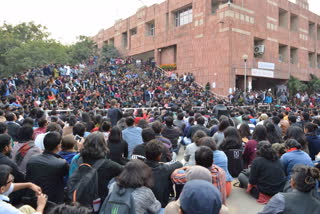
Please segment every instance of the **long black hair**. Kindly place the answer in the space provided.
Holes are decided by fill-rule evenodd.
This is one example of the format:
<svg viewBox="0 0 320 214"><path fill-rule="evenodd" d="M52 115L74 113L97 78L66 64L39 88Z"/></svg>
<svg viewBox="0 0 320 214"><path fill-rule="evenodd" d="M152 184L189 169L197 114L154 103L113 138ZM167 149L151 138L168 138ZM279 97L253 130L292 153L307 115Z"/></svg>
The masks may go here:
<svg viewBox="0 0 320 214"><path fill-rule="evenodd" d="M258 142L265 140L267 140L267 133L266 128L262 125L257 125L254 130L253 135L253 137L252 138Z"/></svg>
<svg viewBox="0 0 320 214"><path fill-rule="evenodd" d="M83 159L98 159L105 158L108 152L107 144L106 144L104 136L101 132L93 132L95 133L91 133L85 140L83 149L80 152L82 158L83 156Z"/></svg>
<svg viewBox="0 0 320 214"><path fill-rule="evenodd" d="M263 125L266 127L267 134L267 138L268 140L271 144L278 143L282 143L283 141L281 137L278 133L275 128L275 126L272 122L268 121Z"/></svg>
<svg viewBox="0 0 320 214"><path fill-rule="evenodd" d="M274 149L272 149L272 146L270 142L266 141L260 141L257 146L257 156L259 156L271 161L275 161L278 160L278 157Z"/></svg>
<svg viewBox="0 0 320 214"><path fill-rule="evenodd" d="M233 127L229 127L225 130L224 135L225 137L219 148L221 150L225 151L229 149L238 149L242 148L242 145L241 138L237 129Z"/></svg>

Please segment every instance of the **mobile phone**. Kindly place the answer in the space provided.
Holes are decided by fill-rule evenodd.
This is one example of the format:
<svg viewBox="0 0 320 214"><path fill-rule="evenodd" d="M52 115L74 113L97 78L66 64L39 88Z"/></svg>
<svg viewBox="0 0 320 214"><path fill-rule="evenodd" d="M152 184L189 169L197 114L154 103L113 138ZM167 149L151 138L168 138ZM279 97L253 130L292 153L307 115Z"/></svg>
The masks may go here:
<svg viewBox="0 0 320 214"><path fill-rule="evenodd" d="M73 138L77 141L81 141L82 138L78 135L77 135Z"/></svg>

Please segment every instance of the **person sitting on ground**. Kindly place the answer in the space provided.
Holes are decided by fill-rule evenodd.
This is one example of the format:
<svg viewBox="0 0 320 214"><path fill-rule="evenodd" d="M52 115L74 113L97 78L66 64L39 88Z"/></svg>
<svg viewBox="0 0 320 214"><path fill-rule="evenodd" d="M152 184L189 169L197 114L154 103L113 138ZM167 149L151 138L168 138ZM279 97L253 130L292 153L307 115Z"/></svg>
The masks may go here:
<svg viewBox="0 0 320 214"><path fill-rule="evenodd" d="M312 123L306 123L304 127L304 131L306 135L306 139L308 143L309 154L312 160L315 160L315 156L320 152L320 136L318 135L317 135L316 131L318 127L316 124Z"/></svg>
<svg viewBox="0 0 320 214"><path fill-rule="evenodd" d="M77 169L80 164L85 163L89 164L89 165L93 166L96 162L101 160L104 161L97 171L98 175L98 187L99 191L98 194L103 202L108 194L109 190L107 187L107 185L110 181L121 173L123 169L123 166L107 158L108 151L109 151L103 135L101 132L94 132L89 135L85 140L83 144L83 148L78 155L74 156L72 160L69 175L70 179L75 170Z"/></svg>
<svg viewBox="0 0 320 214"><path fill-rule="evenodd" d="M198 150L196 151L195 155L196 165L199 165L209 169L212 175L212 181L213 185L217 187L221 193L221 197L224 205L225 203L226 205L226 178L225 171L221 168L213 163L213 152L209 147L205 146L200 146ZM179 169L177 169L172 173L171 178L174 184L175 184L176 191L176 195L178 198L180 194L186 181L186 170L190 168L190 166L186 166Z"/></svg>
<svg viewBox="0 0 320 214"><path fill-rule="evenodd" d="M163 126L159 121L155 121L154 123L153 121L151 128L154 130L155 134L155 138L163 143L166 148L168 149L167 152L166 156L168 160L172 160L172 155L173 155L171 151L172 147L171 141L163 136L162 137L161 131Z"/></svg>
<svg viewBox="0 0 320 214"><path fill-rule="evenodd" d="M44 137L45 137L47 133L52 132L57 132L61 134L62 134L62 129L60 125L57 123L53 122L49 124L46 129L46 133L42 134L38 134L34 141L36 146L42 150L42 151L45 150L44 143Z"/></svg>
<svg viewBox="0 0 320 214"><path fill-rule="evenodd" d="M192 180L203 180L208 182L211 184L212 182L212 178L211 174L209 170L201 166L194 166L187 170L186 175L187 183ZM179 213L180 205L180 199L178 199L178 200L170 202L166 207L164 213L165 214L175 214ZM228 213L228 209L226 206L222 205L222 207L220 211L220 214L226 214ZM205 137L208 138L212 138L210 137Z"/></svg>
<svg viewBox="0 0 320 214"><path fill-rule="evenodd" d="M42 152L38 147L36 147L32 138L34 132L32 127L27 125L25 125L19 128L18 137L19 140L18 143L15 143L12 150L12 160L14 160L18 167L20 171L24 174L26 173L26 167L27 163L31 157Z"/></svg>
<svg viewBox="0 0 320 214"><path fill-rule="evenodd" d="M134 201L135 213L139 214L143 214L147 213L156 214L160 211L161 207L161 203L157 200L154 194L151 189L153 185L153 178L151 169L145 163L140 160L130 160L125 166L121 174L116 178L116 182L111 185L110 190L110 194L116 193L120 191L124 188L133 188L132 196ZM108 203L106 199L106 203Z"/></svg>
<svg viewBox="0 0 320 214"><path fill-rule="evenodd" d="M77 142L73 136L74 135L65 135L67 136L63 136L61 144L61 150L58 154L68 162L70 165L73 158L76 154L78 154L76 150L75 151L75 147L77 143Z"/></svg>
<svg viewBox="0 0 320 214"><path fill-rule="evenodd" d="M229 172L229 161L227 156L225 153L225 152L218 150L216 144L212 138L213 137L203 137L205 138L201 138L200 143L201 146L206 146L210 148L213 152L213 163L218 166L222 168L225 171L226 175L226 195L227 197L231 194L232 190L232 184L233 178ZM238 167L242 170L241 166L243 166L243 164ZM242 163L241 159L240 158L239 162Z"/></svg>
<svg viewBox="0 0 320 214"><path fill-rule="evenodd" d="M220 194L217 188L211 185L209 182L201 180L192 180L187 182L182 193L180 197L180 207L179 214L193 214L198 213L215 214L219 214L222 206Z"/></svg>
<svg viewBox="0 0 320 214"><path fill-rule="evenodd" d="M163 136L171 141L172 149L172 151L178 153L179 148L178 141L179 137L183 135L182 131L180 128L176 127L173 126L173 119L171 116L167 116L165 119L165 124L166 124L163 128L161 132L161 133Z"/></svg>
<svg viewBox="0 0 320 214"><path fill-rule="evenodd" d="M156 135L153 130L154 129L148 128L144 129L143 128L141 135L142 135L143 143L135 147L133 150L131 158L134 159L146 160L146 146L150 141L155 139L156 137ZM160 161L163 162L168 162L172 160L167 160L167 155L166 157L167 152L168 152L166 147L163 146L162 149L162 153Z"/></svg>
<svg viewBox="0 0 320 214"><path fill-rule="evenodd" d="M257 146L257 156L254 160L252 164L248 175L241 173L238 178L241 186L245 188L254 198L258 199L257 202L265 204L274 195L283 190L286 180L285 172L284 171L276 153L272 148L271 144L267 141L260 141Z"/></svg>
<svg viewBox="0 0 320 214"><path fill-rule="evenodd" d="M34 141L39 134L43 134L47 131L46 130L48 123L47 119L44 117L43 117L39 119L38 122L39 127L34 130L32 139L33 139Z"/></svg>
<svg viewBox="0 0 320 214"><path fill-rule="evenodd" d="M128 150L129 154L128 157L130 158L132 154L134 148L138 145L143 144L143 140L141 135L142 131L143 130L139 127L135 127L134 124L134 118L132 117L128 117L127 119L126 117L126 122L127 128L122 131L122 136L124 141L125 140L128 144Z"/></svg>
<svg viewBox="0 0 320 214"><path fill-rule="evenodd" d="M119 127L115 126L111 129L108 139L108 141L107 145L110 151L109 154L110 159L122 165L125 165L128 161L128 144L122 138L122 133Z"/></svg>
<svg viewBox="0 0 320 214"><path fill-rule="evenodd" d="M57 203L63 203L64 199L64 182L63 178L68 174L69 166L67 162L61 156L57 155L61 148L61 137L60 133L56 132L48 132L44 138L44 145L45 149L43 153L38 155L32 156L27 164L26 169L26 180L36 184L40 186L44 193L48 195L48 200Z"/></svg>
<svg viewBox="0 0 320 214"><path fill-rule="evenodd" d="M160 202L163 209L168 203L170 193L172 190L172 183L170 177L173 171L183 166L180 162L160 163L161 157L164 155L163 150L163 145L160 141L156 140L151 140L146 144L145 148L146 158L145 162L152 170L154 181L154 186L151 188L156 197Z"/></svg>
<svg viewBox="0 0 320 214"><path fill-rule="evenodd" d="M43 213L47 200L47 196L43 194L41 188L38 186L32 183L14 183L14 176L10 173L12 172L12 168L6 165L0 165L0 213L7 214L26 214L33 213L35 214L40 213L38 214ZM22 206L18 209L11 205L9 197L8 197L11 193L23 189L29 189L33 191L34 191L37 196L37 205L36 210L33 208L27 205Z"/></svg>
<svg viewBox="0 0 320 214"><path fill-rule="evenodd" d="M300 144L301 146L301 150L309 154L308 144L308 140L307 142L306 137L304 131L301 127L297 126L291 126L287 129L286 136L283 138L287 140L289 139L293 139L297 140Z"/></svg>
<svg viewBox="0 0 320 214"><path fill-rule="evenodd" d="M191 166L195 165L195 153L200 146L200 142L201 138L206 137L207 137L207 135L204 131L200 130L198 130L193 136L192 141L193 139L193 143L189 144L186 148L184 155L184 159L186 162L186 164L184 165Z"/></svg>
<svg viewBox="0 0 320 214"><path fill-rule="evenodd" d="M313 166L313 162L308 154L301 150L301 145L297 140L293 139L290 139L285 142L286 153L282 155L281 159L280 160L282 164L287 177L288 182L289 181L291 177L293 167L296 165L301 164L309 166Z"/></svg>
<svg viewBox="0 0 320 214"><path fill-rule="evenodd" d="M255 158L256 156L256 149L258 142L266 140L267 133L266 128L262 125L257 125L254 130L252 140L249 140L247 144L245 146L244 153L243 151L244 168L248 168L249 166Z"/></svg>
<svg viewBox="0 0 320 214"><path fill-rule="evenodd" d="M14 141L18 141L18 131L20 127L20 126L17 122L16 124L17 117L15 113L11 112L7 112L5 116L7 121L5 123L7 127L8 133L12 138Z"/></svg>
<svg viewBox="0 0 320 214"><path fill-rule="evenodd" d="M224 132L229 126L230 125L228 119L224 119L219 123L218 130L213 136L213 140L214 139L218 147L219 147L222 142L223 142L224 138Z"/></svg>
<svg viewBox="0 0 320 214"><path fill-rule="evenodd" d="M66 124L63 128L63 136L69 135L72 134L74 125L77 123L77 118L73 115L71 115L67 120L68 127Z"/></svg>
<svg viewBox="0 0 320 214"><path fill-rule="evenodd" d="M205 122L205 120L203 116L202 115L198 115L196 118L197 125L193 125L190 129L187 135L188 138L192 139L196 132L200 130L206 133L207 136L211 135L210 134L210 130L204 126Z"/></svg>
<svg viewBox="0 0 320 214"><path fill-rule="evenodd" d="M261 212L258 214L278 214L283 213L298 214L305 213L316 214L320 213L320 201L313 197L311 193L315 188L320 179L320 174L319 170L313 167L302 165L296 165L293 169L290 184L293 190L292 192L286 193L279 193L272 197L271 199Z"/></svg>

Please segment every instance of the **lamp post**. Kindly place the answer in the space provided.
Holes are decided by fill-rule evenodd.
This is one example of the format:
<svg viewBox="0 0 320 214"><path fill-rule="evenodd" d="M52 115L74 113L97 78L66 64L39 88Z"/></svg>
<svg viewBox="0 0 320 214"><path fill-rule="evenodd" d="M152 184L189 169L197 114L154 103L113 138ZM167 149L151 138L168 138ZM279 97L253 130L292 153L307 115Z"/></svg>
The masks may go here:
<svg viewBox="0 0 320 214"><path fill-rule="evenodd" d="M246 80L247 76L247 66L248 54L247 56L246 54L242 56L242 58L244 62L245 66L244 79L244 99L246 99L246 92L247 84Z"/></svg>

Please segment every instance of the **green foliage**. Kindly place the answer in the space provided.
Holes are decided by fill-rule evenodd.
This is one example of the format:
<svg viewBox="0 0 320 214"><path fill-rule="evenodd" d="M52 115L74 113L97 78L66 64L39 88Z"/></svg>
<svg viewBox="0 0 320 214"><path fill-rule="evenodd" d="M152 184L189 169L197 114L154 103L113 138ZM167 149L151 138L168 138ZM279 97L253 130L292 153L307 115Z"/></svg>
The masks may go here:
<svg viewBox="0 0 320 214"><path fill-rule="evenodd" d="M290 77L287 84L288 86L289 91L291 95L297 94L296 93L301 91L303 92L307 90L308 88L307 84L306 84L302 82L298 79L292 76L290 76Z"/></svg>
<svg viewBox="0 0 320 214"><path fill-rule="evenodd" d="M120 57L120 54L118 50L112 45L105 44L102 48L101 51L101 56L102 60L106 60L112 58Z"/></svg>
<svg viewBox="0 0 320 214"><path fill-rule="evenodd" d="M68 63L77 64L83 60L87 60L90 56L94 55L96 50L96 44L89 38L81 35L78 42L70 46L66 46L54 40L50 39L46 27L29 22L30 23L22 23L14 26L9 24L4 23L0 28L0 76L8 76L15 73L25 71L29 69L51 63L59 63L64 64Z"/></svg>
<svg viewBox="0 0 320 214"><path fill-rule="evenodd" d="M308 89L309 93L317 92L320 91L320 80L319 78L312 74L310 74L310 78L312 79L308 82Z"/></svg>
<svg viewBox="0 0 320 214"><path fill-rule="evenodd" d="M80 36L79 39L79 41L73 45L72 44L69 48L69 56L72 64L75 64L88 59L89 57L94 55L96 51L96 44L88 37L84 36Z"/></svg>

